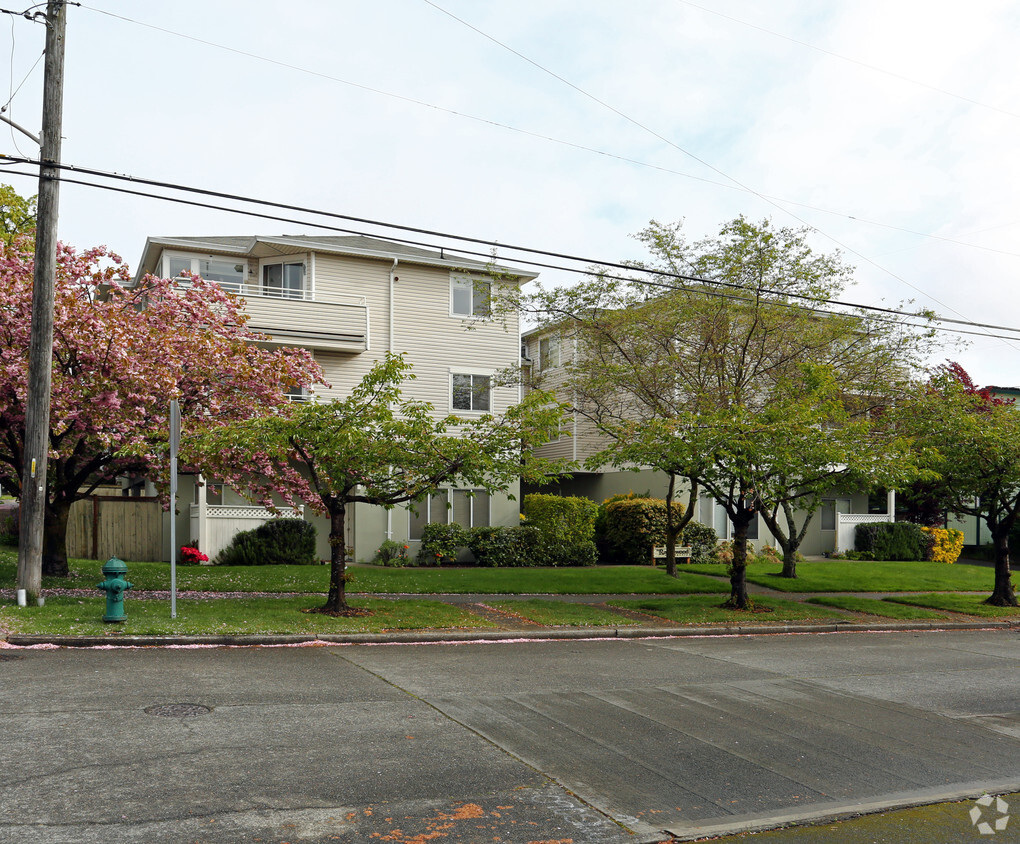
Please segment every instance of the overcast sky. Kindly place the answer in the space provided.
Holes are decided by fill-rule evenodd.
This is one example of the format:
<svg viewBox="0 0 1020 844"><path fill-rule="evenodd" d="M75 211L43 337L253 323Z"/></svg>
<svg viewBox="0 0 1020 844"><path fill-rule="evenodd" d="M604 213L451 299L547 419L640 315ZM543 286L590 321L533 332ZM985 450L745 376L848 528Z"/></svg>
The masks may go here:
<svg viewBox="0 0 1020 844"><path fill-rule="evenodd" d="M171 3L92 0L68 10L63 157L64 163L608 261L643 257L632 235L652 220L683 220L690 239L708 236L737 215L815 229L810 242L820 251L841 250L858 273L846 300L893 307L908 298L947 317L1020 328L1020 162L1020 5L1013 0L770 0L584 0L289 0L175 0ZM147 236L314 233L314 226L266 220L64 184L61 195L60 239L79 247L105 243L135 265ZM37 133L40 119L43 27L22 18L0 15L0 58L10 74L0 101L14 95L5 115ZM947 349L981 384L1020 385L1020 339L972 337L965 351ZM37 155L32 141L2 125L0 153ZM0 177L25 194L37 192L34 179L9 172ZM546 271L545 283L563 283L568 275Z"/></svg>

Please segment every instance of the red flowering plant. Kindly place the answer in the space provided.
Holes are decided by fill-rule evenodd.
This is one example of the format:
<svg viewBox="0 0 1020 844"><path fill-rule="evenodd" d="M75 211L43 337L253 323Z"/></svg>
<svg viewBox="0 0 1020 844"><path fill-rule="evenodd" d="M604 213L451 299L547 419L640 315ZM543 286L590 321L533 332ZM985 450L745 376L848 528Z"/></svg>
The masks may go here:
<svg viewBox="0 0 1020 844"><path fill-rule="evenodd" d="M209 557L196 547L185 545L180 548L181 563L187 565L196 565L209 561Z"/></svg>

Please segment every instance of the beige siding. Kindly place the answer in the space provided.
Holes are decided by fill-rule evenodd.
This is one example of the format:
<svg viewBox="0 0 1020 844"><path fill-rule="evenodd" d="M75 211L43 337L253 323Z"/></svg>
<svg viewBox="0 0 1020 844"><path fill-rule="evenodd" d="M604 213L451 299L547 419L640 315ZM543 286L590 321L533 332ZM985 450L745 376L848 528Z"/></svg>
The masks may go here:
<svg viewBox="0 0 1020 844"><path fill-rule="evenodd" d="M552 391L559 400L571 404L576 400L567 388L570 364L576 353L576 342L573 337L563 336L555 329L527 335L525 339L529 356L533 363L533 384L542 389ZM609 440L599 433L595 425L583 414L575 412L566 419L565 430L559 439L545 444L536 449L536 456L548 459L567 459L582 462L604 448ZM559 365L541 370L540 339L558 336L560 344L560 356Z"/></svg>
<svg viewBox="0 0 1020 844"><path fill-rule="evenodd" d="M451 373L491 374L517 363L519 351L517 319L505 325L499 320L470 320L450 315L450 272L443 270L405 264L396 266L392 332L394 353L404 353L416 377L406 385L406 395L431 403L439 414L451 413ZM357 295L366 297L370 318L370 343L366 353L354 356L325 352L315 354L333 388L321 391L324 396L345 395L390 348L389 274L392 263L318 255L316 259L316 296ZM517 387L500 387L493 390L493 412L503 412L519 398Z"/></svg>
<svg viewBox="0 0 1020 844"><path fill-rule="evenodd" d="M278 344L348 352L362 352L367 348L369 308L357 302L355 296L346 301L323 301L318 298L314 301L256 296L248 296L245 301L245 310L250 318L248 325L251 329L268 335Z"/></svg>

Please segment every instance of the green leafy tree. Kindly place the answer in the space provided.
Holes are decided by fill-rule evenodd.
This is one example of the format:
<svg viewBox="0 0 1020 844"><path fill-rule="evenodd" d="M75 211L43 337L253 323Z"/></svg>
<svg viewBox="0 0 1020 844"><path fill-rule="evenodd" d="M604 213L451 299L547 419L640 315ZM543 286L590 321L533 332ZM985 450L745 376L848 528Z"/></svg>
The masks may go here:
<svg viewBox="0 0 1020 844"><path fill-rule="evenodd" d="M929 466L938 476L934 492L950 511L976 517L984 521L991 535L995 554L995 579L993 593L985 602L992 606L1018 606L1010 574L1009 533L1020 518L1020 411L1010 403L998 400L961 378L959 369L951 366L938 369L912 400L901 408L899 418L906 431L913 434L917 446L929 455Z"/></svg>
<svg viewBox="0 0 1020 844"><path fill-rule="evenodd" d="M331 567L329 593L321 612L344 615L359 613L346 602L347 571L344 532L348 505L361 502L386 507L417 501L443 484L458 482L491 492L508 489L519 478L542 480L557 468L553 463L521 459L559 427L560 408L541 392L534 393L502 415L466 420L454 416L438 417L429 403L403 398L400 385L412 376L410 365L400 356L389 355L377 363L348 396L325 403L296 403L284 412L207 430L191 439L187 449L202 466L213 462L217 476L272 508L278 495L290 504L299 500L330 519Z"/></svg>
<svg viewBox="0 0 1020 844"><path fill-rule="evenodd" d="M36 197L22 197L10 185L0 184L0 238L6 246L11 246L18 238L34 236L37 216Z"/></svg>
<svg viewBox="0 0 1020 844"><path fill-rule="evenodd" d="M692 518L698 489L705 488L723 505L733 526L735 552L731 604L742 608L748 604L743 578L746 543L739 541L759 511L779 529L790 576L804 525L783 528L780 518L796 507L810 517L822 494L851 472L833 470L851 438L821 431L872 417L906 386L910 370L925 351L925 336L889 321L875 322L862 313L836 312L825 304L843 290L851 274L838 255L816 255L806 243L806 230L776 229L767 221L756 224L741 217L725 225L719 235L690 245L677 225L653 223L636 237L653 255L649 263L634 263L647 273L639 280L595 276L570 290L542 291L528 303L551 326L573 340L577 349L562 390L573 398L574 412L588 419L608 440L607 448L587 465L647 466L667 473L671 499L678 479L687 481L691 500L683 519ZM860 422L855 448L874 448L872 465L880 464L888 443ZM684 525L671 525L666 543L671 550ZM799 434L782 431L786 413Z"/></svg>

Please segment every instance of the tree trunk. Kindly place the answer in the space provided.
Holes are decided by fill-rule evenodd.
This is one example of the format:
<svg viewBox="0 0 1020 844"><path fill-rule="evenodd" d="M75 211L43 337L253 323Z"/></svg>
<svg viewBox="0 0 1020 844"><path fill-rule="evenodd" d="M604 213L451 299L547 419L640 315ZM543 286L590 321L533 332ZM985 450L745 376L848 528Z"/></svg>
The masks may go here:
<svg viewBox="0 0 1020 844"><path fill-rule="evenodd" d="M796 567L796 562L797 546L788 541L779 541L783 551L783 567L780 576L788 578L797 578Z"/></svg>
<svg viewBox="0 0 1020 844"><path fill-rule="evenodd" d="M673 503L676 476L670 471L666 500L666 572L669 577L677 578L676 551L677 530L674 522Z"/></svg>
<svg viewBox="0 0 1020 844"><path fill-rule="evenodd" d="M67 527L71 502L59 501L52 504L47 504L44 513L42 560L42 574L46 576L69 577L69 569L66 548Z"/></svg>
<svg viewBox="0 0 1020 844"><path fill-rule="evenodd" d="M348 577L346 569L346 538L345 534L346 512L346 502L340 501L330 507L330 527L329 542L331 553L331 565L329 591L326 604L322 608L323 612L343 614L352 611L346 601L346 584Z"/></svg>
<svg viewBox="0 0 1020 844"><path fill-rule="evenodd" d="M1003 526L999 524L993 532L993 541L995 552L995 580L993 593L984 603L995 606L1018 607L1018 601L1011 582L1008 541L1009 525Z"/></svg>
<svg viewBox="0 0 1020 844"><path fill-rule="evenodd" d="M746 549L748 526L754 511L746 511L742 509L737 518L732 520L734 531L732 540L733 548L733 558L730 570L731 593L729 599L721 606L725 608L745 610L751 609L752 605L747 591L746 580L746 574L747 554Z"/></svg>

